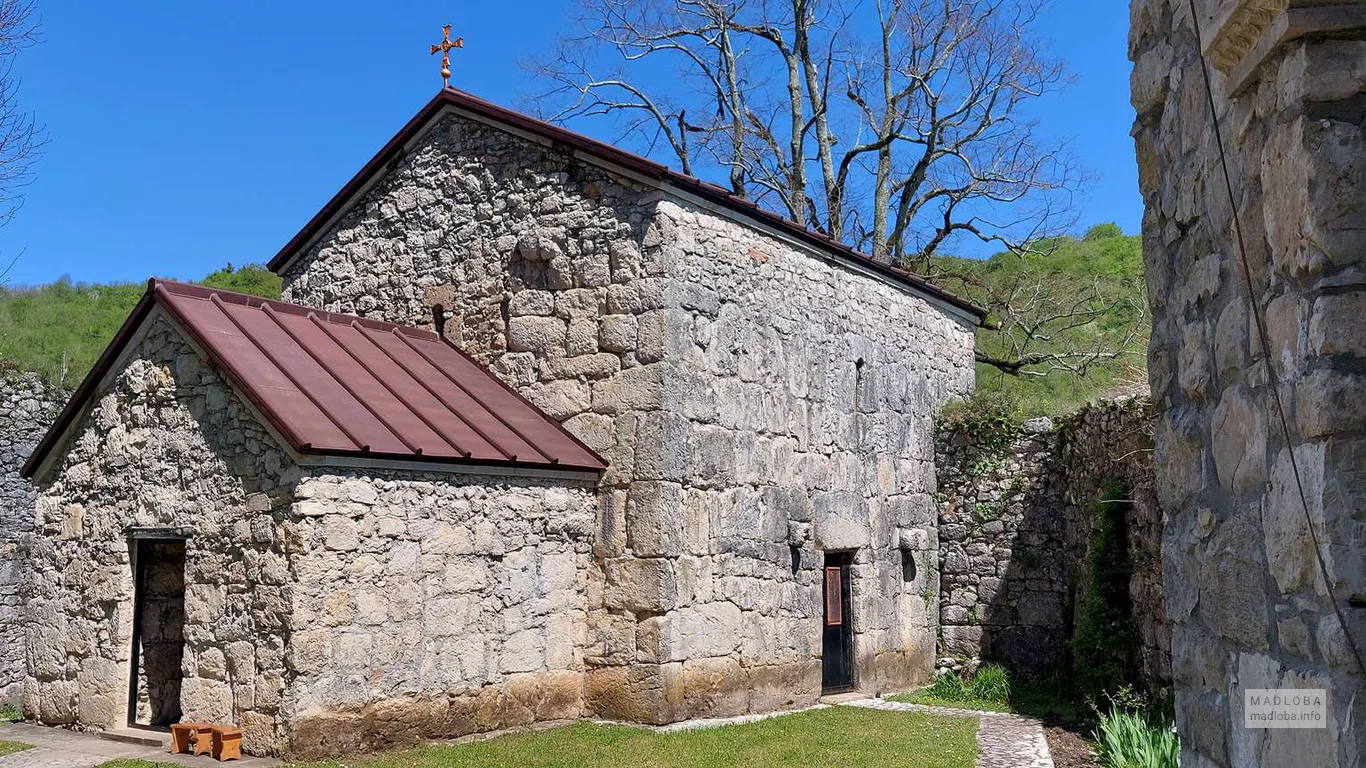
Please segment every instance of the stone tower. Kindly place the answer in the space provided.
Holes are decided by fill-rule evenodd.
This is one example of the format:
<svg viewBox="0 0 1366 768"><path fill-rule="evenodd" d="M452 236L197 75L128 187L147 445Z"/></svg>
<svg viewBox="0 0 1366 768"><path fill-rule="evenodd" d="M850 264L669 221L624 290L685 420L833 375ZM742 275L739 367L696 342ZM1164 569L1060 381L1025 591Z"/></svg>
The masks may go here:
<svg viewBox="0 0 1366 768"><path fill-rule="evenodd" d="M1366 748L1366 694L1349 637L1366 643L1366 372L1366 4L1358 0L1333 3L1302 0L1197 0L1195 18L1188 0L1133 0L1130 48L1136 148L1145 203L1144 249L1153 313L1150 378L1159 413L1156 464L1163 507L1168 510L1163 547L1166 606L1174 623L1173 669L1184 766L1359 766ZM1328 689L1328 727L1304 730L1244 728L1244 690L1291 687ZM1244 270L1201 65L1207 59L1249 266ZM1277 389L1284 403L1286 430L1276 408ZM1294 472L1297 466L1305 494L1302 503Z"/></svg>

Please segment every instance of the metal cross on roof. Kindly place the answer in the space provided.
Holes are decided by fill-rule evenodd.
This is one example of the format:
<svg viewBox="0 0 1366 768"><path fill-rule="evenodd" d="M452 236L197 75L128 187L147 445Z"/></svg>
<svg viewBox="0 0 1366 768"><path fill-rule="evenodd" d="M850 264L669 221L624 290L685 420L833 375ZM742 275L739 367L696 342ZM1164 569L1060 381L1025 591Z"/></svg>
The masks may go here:
<svg viewBox="0 0 1366 768"><path fill-rule="evenodd" d="M439 51L443 53L442 66L443 88L449 87L449 79L451 75L449 51L454 48L463 48L463 37L458 37L453 42L450 38L451 24L443 25L443 40L441 44L431 46L431 55L435 54Z"/></svg>

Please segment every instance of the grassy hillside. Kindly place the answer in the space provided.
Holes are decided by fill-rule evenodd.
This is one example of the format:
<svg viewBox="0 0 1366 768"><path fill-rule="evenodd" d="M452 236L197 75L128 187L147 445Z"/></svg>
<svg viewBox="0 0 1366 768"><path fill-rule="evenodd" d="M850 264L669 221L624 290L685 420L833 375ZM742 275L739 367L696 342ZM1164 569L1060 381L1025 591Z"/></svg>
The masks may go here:
<svg viewBox="0 0 1366 768"><path fill-rule="evenodd" d="M146 289L146 283L97 285L78 283L63 279L54 283L33 288L0 289L0 368L38 372L50 383L71 388L81 381L122 324ZM281 280L260 266L247 266L237 269L227 267L206 277L200 284L278 299L281 289Z"/></svg>
<svg viewBox="0 0 1366 768"><path fill-rule="evenodd" d="M1026 414L1067 412L1089 400L1122 391L1146 389L1145 355L1147 343L1146 295L1139 237L1123 235L1115 224L1095 226L1081 238L1062 238L1037 244L1037 252L1026 255L1000 254L988 260L945 259L937 265L955 276L938 280L942 285L987 307L1007 296L1018 306L1033 306L1044 316L1093 293L1104 312L1097 320L1070 329L1046 326L1040 334L1048 338L1032 343L1031 350L1126 349L1124 358L1094 364L1083 378L1071 372L1053 371L1041 376L1009 376L992 367L978 364L978 390L1008 393ZM89 285L64 280L37 288L0 290L0 367L39 372L51 382L73 387L88 371L145 290L145 284ZM226 268L203 278L202 284L255 295L279 297L281 280L260 266L249 266L238 269ZM1020 332L1018 328L978 330L979 349L1004 355Z"/></svg>
<svg viewBox="0 0 1366 768"><path fill-rule="evenodd" d="M1017 315L1052 316L1073 311L1095 313L1099 316L1074 328L1066 320L1045 324L1028 348L1041 351L1124 350L1122 358L1093 363L1084 377L1068 371L1047 371L1047 364L1026 369L1043 376L1011 376L990 365L978 364L978 389L985 392L1003 391L1014 398L1025 415L1065 413L1092 399L1124 392L1146 391L1146 352L1149 334L1140 237L1126 235L1113 223L1093 227L1081 238L1061 238L1035 244L1037 252L1026 255L1000 254L986 261L946 260L941 266L961 276L939 281L946 287L989 307L1008 297ZM978 329L978 348L992 355L1006 356L1026 331L1010 326L1000 330ZM1002 320L1000 312L990 320Z"/></svg>

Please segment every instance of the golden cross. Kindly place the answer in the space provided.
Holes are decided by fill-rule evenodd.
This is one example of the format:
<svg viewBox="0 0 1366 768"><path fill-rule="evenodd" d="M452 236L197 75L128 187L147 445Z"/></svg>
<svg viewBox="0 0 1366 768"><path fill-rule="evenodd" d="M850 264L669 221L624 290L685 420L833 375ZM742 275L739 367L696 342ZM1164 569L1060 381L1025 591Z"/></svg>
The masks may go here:
<svg viewBox="0 0 1366 768"><path fill-rule="evenodd" d="M435 54L439 51L443 53L442 66L443 88L449 87L449 79L451 75L449 51L454 48L463 48L463 37L459 37L453 42L450 38L451 24L443 25L443 43L431 46L431 55Z"/></svg>

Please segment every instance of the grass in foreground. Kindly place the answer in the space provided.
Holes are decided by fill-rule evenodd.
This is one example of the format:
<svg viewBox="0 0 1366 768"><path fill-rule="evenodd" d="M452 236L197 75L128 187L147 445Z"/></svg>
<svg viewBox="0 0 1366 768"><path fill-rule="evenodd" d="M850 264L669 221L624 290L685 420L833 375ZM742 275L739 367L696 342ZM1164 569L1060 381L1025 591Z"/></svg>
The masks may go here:
<svg viewBox="0 0 1366 768"><path fill-rule="evenodd" d="M971 768L976 762L976 723L969 719L938 717L916 713L887 712L849 707L834 707L746 724L679 733L659 734L637 728L579 723L548 731L516 734L476 743L448 746L432 746L361 759L296 764L296 768L432 768L520 766L573 766L579 768L605 768L609 766L774 766L903 766L907 768Z"/></svg>
<svg viewBox="0 0 1366 768"><path fill-rule="evenodd" d="M31 748L31 745L20 742L4 740L0 740L0 757Z"/></svg>
<svg viewBox="0 0 1366 768"><path fill-rule="evenodd" d="M1094 722L1094 712L1080 697L1070 693L1070 687L1053 681L1032 685L1010 681L1006 671L998 665L987 664L982 666L970 681L964 682L955 675L949 674L939 676L931 686L910 693L891 696L891 700L925 705L984 711L1020 714L1071 727L1088 727Z"/></svg>
<svg viewBox="0 0 1366 768"><path fill-rule="evenodd" d="M647 765L652 768L731 766L751 768L815 766L865 766L881 768L973 768L976 759L975 720L844 707L833 707L745 724L680 733L660 734L638 728L581 722L550 730L513 734L475 743L423 747L370 756L347 756L336 760L291 763L288 768L495 768L506 767L607 768ZM113 761L99 768L161 768L160 764L135 761Z"/></svg>

